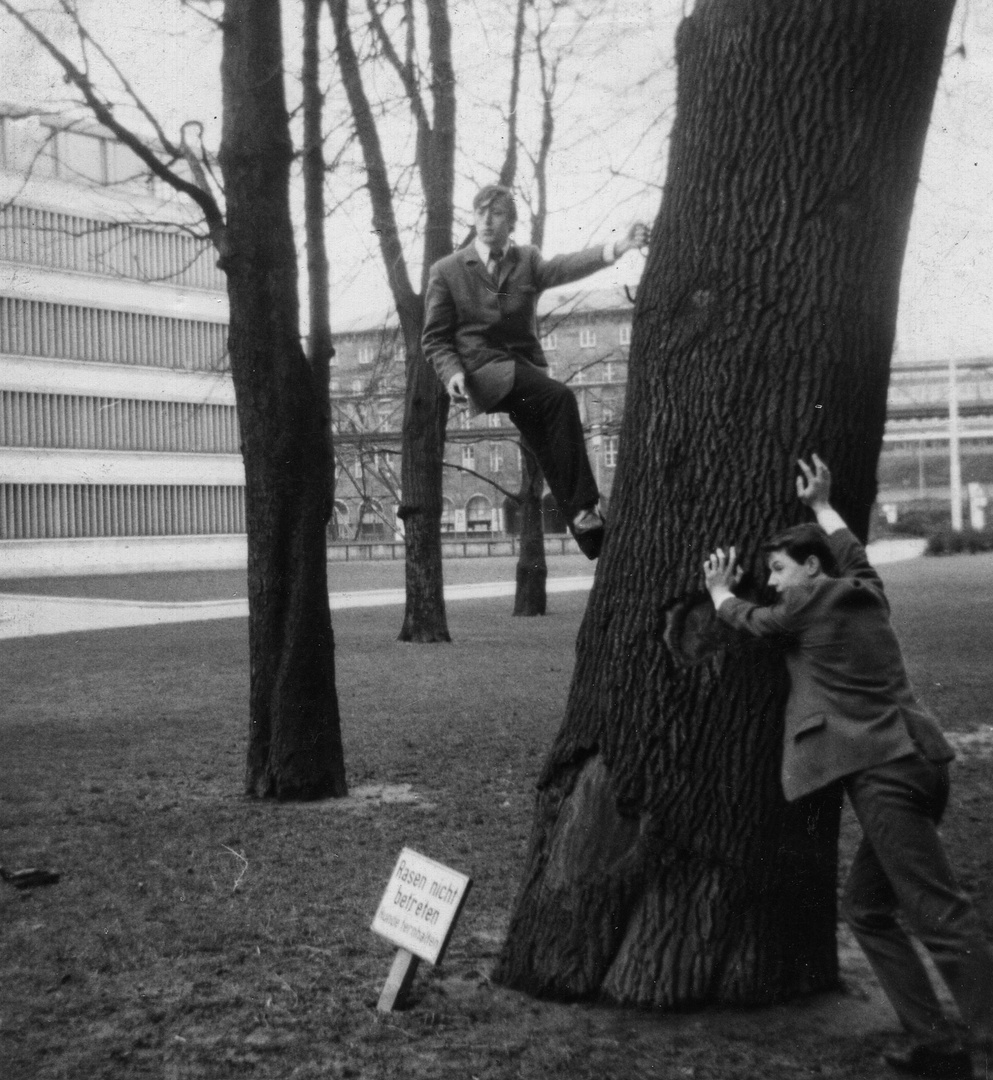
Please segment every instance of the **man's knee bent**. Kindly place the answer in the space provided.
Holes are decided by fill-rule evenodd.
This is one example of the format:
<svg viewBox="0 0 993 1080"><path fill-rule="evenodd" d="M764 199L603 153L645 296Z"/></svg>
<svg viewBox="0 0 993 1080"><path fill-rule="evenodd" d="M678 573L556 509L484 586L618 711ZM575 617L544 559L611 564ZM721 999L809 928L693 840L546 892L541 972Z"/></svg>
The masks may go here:
<svg viewBox="0 0 993 1080"><path fill-rule="evenodd" d="M574 393L568 386L550 377L545 377L541 382L529 389L528 396L533 399L537 399L560 406L575 406L578 410L578 404Z"/></svg>
<svg viewBox="0 0 993 1080"><path fill-rule="evenodd" d="M567 386L549 378L539 385L529 387L526 393L507 410L512 421L519 426L531 423L541 423L555 417L567 417L570 424L581 423L578 403L574 394Z"/></svg>

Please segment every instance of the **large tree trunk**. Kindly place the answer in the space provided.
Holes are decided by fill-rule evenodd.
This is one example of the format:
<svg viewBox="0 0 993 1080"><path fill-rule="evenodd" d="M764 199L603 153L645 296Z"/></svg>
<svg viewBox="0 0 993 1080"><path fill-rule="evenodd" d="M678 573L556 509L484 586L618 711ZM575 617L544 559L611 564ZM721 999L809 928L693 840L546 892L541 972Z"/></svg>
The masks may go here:
<svg viewBox="0 0 993 1080"><path fill-rule="evenodd" d="M519 554L516 570L516 587L513 615L518 616L540 616L547 612L547 564L545 551L542 506L542 494L544 486L544 476L533 454L522 441L521 448L521 468Z"/></svg>
<svg viewBox="0 0 993 1080"><path fill-rule="evenodd" d="M321 381L304 356L300 340L296 256L289 210L289 173L292 151L284 94L279 0L226 0L222 73L224 100L223 134L220 156L227 206L227 250L224 260L230 305L229 347L246 473L250 672L250 725L246 785L249 794L282 798L309 798L346 793L326 577L325 523L329 516L331 487L327 424Z"/></svg>
<svg viewBox="0 0 993 1080"><path fill-rule="evenodd" d="M787 807L778 784L780 725L787 680L780 661L755 645L723 644L701 586L701 561L714 546L737 542L754 576L762 574L758 545L770 532L803 517L791 493L797 457L817 450L834 468L838 507L863 537L874 496L901 266L923 144L952 6L952 0L870 4L857 0L700 0L677 34L679 88L666 191L639 294L611 527L578 641L576 667L564 722L542 773L526 872L496 975L501 982L542 994L664 1006L710 1002L758 1003L836 983L835 894L838 793L831 791Z"/></svg>

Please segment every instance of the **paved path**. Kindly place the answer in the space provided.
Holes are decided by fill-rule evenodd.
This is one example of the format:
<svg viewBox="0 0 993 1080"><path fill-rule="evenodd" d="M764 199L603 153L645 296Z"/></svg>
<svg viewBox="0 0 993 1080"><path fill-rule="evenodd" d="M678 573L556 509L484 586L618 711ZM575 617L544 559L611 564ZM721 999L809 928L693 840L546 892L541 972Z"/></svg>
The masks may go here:
<svg viewBox="0 0 993 1080"><path fill-rule="evenodd" d="M18 594L0 594L0 639L124 627L248 617L247 599L192 602L174 602L134 601ZM335 593L329 595L331 611L351 608L401 605L406 601L403 588ZM445 599L451 601L515 595L515 581L501 581L477 584L445 586ZM548 593L589 590L593 580L592 575L548 578L546 588Z"/></svg>
<svg viewBox="0 0 993 1080"><path fill-rule="evenodd" d="M248 609L246 599L193 602L156 602L14 594L0 594L0 639L149 625L247 617ZM401 605L406 601L403 588L332 593L329 598L332 611L360 607ZM514 580L445 587L446 601L512 596L516 590ZM916 557L922 552L923 540L895 540L870 545L870 555L876 565ZM591 575L547 578L547 593L590 590L593 580Z"/></svg>

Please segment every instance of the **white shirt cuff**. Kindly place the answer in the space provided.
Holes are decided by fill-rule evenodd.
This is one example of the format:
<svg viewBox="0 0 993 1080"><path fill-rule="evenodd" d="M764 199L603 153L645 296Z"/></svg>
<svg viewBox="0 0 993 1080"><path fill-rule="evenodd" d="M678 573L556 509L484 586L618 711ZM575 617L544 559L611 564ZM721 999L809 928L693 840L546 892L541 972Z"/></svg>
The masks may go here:
<svg viewBox="0 0 993 1080"><path fill-rule="evenodd" d="M730 589L724 588L716 588L711 591L711 598L715 611L718 611L723 604L728 600L734 598L734 594Z"/></svg>
<svg viewBox="0 0 993 1080"><path fill-rule="evenodd" d="M818 523L829 535L841 530L847 528L847 524L838 512L833 507L829 507L816 512L816 516Z"/></svg>

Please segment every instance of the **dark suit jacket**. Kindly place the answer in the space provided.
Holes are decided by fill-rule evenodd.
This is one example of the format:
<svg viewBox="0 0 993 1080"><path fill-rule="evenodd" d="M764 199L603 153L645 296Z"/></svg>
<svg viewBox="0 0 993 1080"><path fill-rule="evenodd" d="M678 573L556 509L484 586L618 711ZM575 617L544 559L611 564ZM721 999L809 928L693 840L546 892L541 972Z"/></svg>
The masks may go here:
<svg viewBox="0 0 993 1080"><path fill-rule="evenodd" d="M889 618L889 608L880 578L867 559L864 548L847 529L831 534L829 541L841 571L840 578L820 578L809 585L787 588L773 607L761 607L739 598L724 600L717 615L733 627L761 638L778 638L784 643L791 687L786 709L781 780L786 798L792 801L840 778L917 751L934 762L948 762L954 755L934 718L916 702L907 677L901 651Z"/></svg>
<svg viewBox="0 0 993 1080"><path fill-rule="evenodd" d="M490 410L511 390L515 364L521 362L548 367L538 339L536 311L538 297L545 289L577 280L605 267L602 246L545 260L534 246L510 246L502 261L499 281L494 281L472 244L436 262L430 270L425 303L425 321L422 340L425 355L445 385L456 372L465 371L468 394L478 409Z"/></svg>

